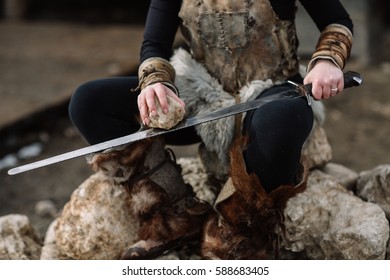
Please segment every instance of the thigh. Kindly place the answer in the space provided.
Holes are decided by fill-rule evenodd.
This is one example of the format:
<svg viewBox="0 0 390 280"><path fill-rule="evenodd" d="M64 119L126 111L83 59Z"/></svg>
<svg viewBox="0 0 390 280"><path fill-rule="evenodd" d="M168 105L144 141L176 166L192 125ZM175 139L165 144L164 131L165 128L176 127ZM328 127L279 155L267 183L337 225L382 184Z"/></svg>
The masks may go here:
<svg viewBox="0 0 390 280"><path fill-rule="evenodd" d="M96 80L87 82L78 87L72 97L69 106L69 115L71 120L75 126L89 143L93 144L129 134L138 130L140 126L137 120L138 111L137 100L137 93L132 93L130 89L138 87L138 80L136 77L115 77Z"/></svg>

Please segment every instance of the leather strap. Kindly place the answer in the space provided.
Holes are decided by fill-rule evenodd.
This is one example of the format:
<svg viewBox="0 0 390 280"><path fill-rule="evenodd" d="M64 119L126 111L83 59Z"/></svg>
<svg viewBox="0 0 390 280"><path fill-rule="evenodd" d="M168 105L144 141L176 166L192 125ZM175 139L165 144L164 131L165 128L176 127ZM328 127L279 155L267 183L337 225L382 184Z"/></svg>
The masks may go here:
<svg viewBox="0 0 390 280"><path fill-rule="evenodd" d="M330 60L341 69L344 69L346 63L350 56L352 45L353 36L350 30L344 26L339 24L331 24L326 27L322 32L318 41L316 48L316 50L312 56L307 68L307 71L309 71L313 68L315 64L318 59L325 59Z"/></svg>

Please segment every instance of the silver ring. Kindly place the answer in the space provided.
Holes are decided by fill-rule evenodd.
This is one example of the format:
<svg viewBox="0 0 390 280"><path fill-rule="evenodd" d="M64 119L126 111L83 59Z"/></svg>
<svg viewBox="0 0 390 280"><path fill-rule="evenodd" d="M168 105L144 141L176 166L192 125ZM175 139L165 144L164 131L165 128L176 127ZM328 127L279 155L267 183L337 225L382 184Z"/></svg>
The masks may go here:
<svg viewBox="0 0 390 280"><path fill-rule="evenodd" d="M336 93L338 90L338 88L332 88L331 91L332 92Z"/></svg>

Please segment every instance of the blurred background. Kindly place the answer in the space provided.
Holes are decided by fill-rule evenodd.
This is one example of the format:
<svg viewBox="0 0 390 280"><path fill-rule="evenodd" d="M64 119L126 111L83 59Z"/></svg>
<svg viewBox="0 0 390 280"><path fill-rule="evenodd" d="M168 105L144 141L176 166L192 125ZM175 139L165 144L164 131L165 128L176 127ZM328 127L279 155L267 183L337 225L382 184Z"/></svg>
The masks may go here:
<svg viewBox="0 0 390 280"><path fill-rule="evenodd" d="M73 128L67 116L67 104L74 89L83 82L93 79L111 76L132 75L136 73L144 22L149 1L91 0L0 0L0 216L12 213L27 214L42 235L58 209L59 211L68 200L71 193L92 173L83 157L14 176L7 175L6 171L11 167L62 153L86 146L85 142ZM323 102L327 111L325 128L333 150L333 161L359 172L390 162L390 17L390 2L386 0L342 0L355 23L354 42L352 56L346 69L360 72L365 80L361 87L348 90L342 95ZM300 55L304 64L310 56L316 43L319 32L298 2L297 26L300 43ZM189 147L179 150L181 156L195 155L197 147ZM42 201L52 210L43 211L38 209Z"/></svg>

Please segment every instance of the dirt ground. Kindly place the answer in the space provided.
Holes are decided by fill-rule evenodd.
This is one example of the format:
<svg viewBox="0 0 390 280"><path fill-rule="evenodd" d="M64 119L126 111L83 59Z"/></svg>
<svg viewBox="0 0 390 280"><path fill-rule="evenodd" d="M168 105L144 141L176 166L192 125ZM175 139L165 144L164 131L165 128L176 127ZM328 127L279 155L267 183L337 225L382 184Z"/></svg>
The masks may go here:
<svg viewBox="0 0 390 280"><path fill-rule="evenodd" d="M327 112L325 127L330 142L333 149L333 162L342 164L358 172L371 169L381 164L390 164L390 96L389 92L390 80L390 63L384 63L367 67L362 67L352 61L349 65L348 69L360 72L364 78L363 86L356 88L348 89L341 95L324 102ZM46 230L53 218L52 214L39 214L36 210L37 203L46 200L52 201L59 212L68 199L75 188L92 173L86 162L84 157L76 159L14 176L7 175L5 170L0 170L0 216L11 214L26 214L43 238ZM56 115L52 125L39 128L27 136L45 145L42 154L35 158L29 159L29 162L66 152L87 145L73 128L65 112ZM194 153L193 147L189 149L179 150L179 155L186 156Z"/></svg>

